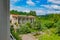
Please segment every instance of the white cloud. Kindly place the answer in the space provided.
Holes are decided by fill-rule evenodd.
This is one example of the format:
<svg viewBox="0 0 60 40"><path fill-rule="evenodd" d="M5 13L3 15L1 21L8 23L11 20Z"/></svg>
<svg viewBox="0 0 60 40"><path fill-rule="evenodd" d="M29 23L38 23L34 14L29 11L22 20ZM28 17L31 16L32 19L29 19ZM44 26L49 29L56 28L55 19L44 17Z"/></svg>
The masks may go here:
<svg viewBox="0 0 60 40"><path fill-rule="evenodd" d="M48 2L51 2L56 4L60 4L60 0L48 0Z"/></svg>
<svg viewBox="0 0 60 40"><path fill-rule="evenodd" d="M13 5L17 2L22 0L10 0L10 5Z"/></svg>
<svg viewBox="0 0 60 40"><path fill-rule="evenodd" d="M50 13L55 13L53 14L58 13L56 14L60 13L60 11L48 10L47 9L47 13L52 14Z"/></svg>
<svg viewBox="0 0 60 40"><path fill-rule="evenodd" d="M39 5L47 8L50 8L50 5Z"/></svg>
<svg viewBox="0 0 60 40"><path fill-rule="evenodd" d="M30 10L24 7L18 6L10 5L10 10L14 10L26 12L29 12Z"/></svg>
<svg viewBox="0 0 60 40"><path fill-rule="evenodd" d="M15 4L17 2L22 0L10 0L10 6Z"/></svg>
<svg viewBox="0 0 60 40"><path fill-rule="evenodd" d="M29 5L33 5L32 6L36 4L33 2L31 1L33 0L29 0L25 2Z"/></svg>
<svg viewBox="0 0 60 40"><path fill-rule="evenodd" d="M38 16L39 15L45 15L46 14L46 10L38 9L40 10L35 10Z"/></svg>
<svg viewBox="0 0 60 40"><path fill-rule="evenodd" d="M36 3L39 3L41 1L37 0Z"/></svg>
<svg viewBox="0 0 60 40"><path fill-rule="evenodd" d="M10 0L10 2L16 2L21 0Z"/></svg>
<svg viewBox="0 0 60 40"><path fill-rule="evenodd" d="M47 8L46 12L44 13L51 14L51 13L60 13L60 6L59 5L54 5L53 3L52 5L41 5L41 6L44 6L45 8ZM57 9L57 10L54 9ZM57 11L58 10L58 11Z"/></svg>
<svg viewBox="0 0 60 40"><path fill-rule="evenodd" d="M60 10L60 6L59 5L55 5L51 4L53 5L40 5L43 6L51 10L55 9Z"/></svg>
<svg viewBox="0 0 60 40"><path fill-rule="evenodd" d="M60 6L56 5L51 5L51 7L55 9L59 9L60 11Z"/></svg>

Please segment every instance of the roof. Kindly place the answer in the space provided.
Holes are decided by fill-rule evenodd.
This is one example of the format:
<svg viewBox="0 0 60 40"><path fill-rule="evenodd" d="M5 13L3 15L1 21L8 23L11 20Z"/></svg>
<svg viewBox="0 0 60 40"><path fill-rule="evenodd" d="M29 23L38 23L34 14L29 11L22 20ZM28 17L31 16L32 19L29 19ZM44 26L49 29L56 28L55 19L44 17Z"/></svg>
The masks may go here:
<svg viewBox="0 0 60 40"><path fill-rule="evenodd" d="M18 17L19 15L14 14L10 14L14 17Z"/></svg>
<svg viewBox="0 0 60 40"><path fill-rule="evenodd" d="M34 16L31 16L23 15L11 14L13 17L22 17L27 18L25 17L30 18L34 18Z"/></svg>

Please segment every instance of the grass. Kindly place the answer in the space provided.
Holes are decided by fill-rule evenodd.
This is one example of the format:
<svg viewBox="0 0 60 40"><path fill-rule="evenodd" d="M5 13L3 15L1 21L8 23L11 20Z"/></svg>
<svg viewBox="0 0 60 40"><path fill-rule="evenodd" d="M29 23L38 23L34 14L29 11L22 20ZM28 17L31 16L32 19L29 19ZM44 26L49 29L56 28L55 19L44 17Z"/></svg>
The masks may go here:
<svg viewBox="0 0 60 40"><path fill-rule="evenodd" d="M37 39L42 40L60 40L60 36L54 34L48 35L49 34L44 34L38 37L40 38Z"/></svg>

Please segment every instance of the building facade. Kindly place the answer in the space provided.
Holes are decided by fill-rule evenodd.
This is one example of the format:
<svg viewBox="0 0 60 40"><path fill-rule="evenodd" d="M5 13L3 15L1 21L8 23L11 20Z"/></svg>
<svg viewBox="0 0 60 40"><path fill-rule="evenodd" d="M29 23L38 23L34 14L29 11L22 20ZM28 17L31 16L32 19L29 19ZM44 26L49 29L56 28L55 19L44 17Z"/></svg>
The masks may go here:
<svg viewBox="0 0 60 40"><path fill-rule="evenodd" d="M33 23L35 18L36 17L32 16L20 15L11 14L10 17L10 25L13 25L14 29L20 28L19 27L19 25L24 24L28 22Z"/></svg>

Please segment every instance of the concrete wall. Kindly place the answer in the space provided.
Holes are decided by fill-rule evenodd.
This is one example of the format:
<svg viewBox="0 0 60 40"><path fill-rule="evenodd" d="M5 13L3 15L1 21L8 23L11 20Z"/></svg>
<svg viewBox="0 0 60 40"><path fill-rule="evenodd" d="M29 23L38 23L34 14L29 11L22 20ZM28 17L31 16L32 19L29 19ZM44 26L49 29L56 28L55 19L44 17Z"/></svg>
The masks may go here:
<svg viewBox="0 0 60 40"><path fill-rule="evenodd" d="M0 40L10 40L10 29L9 26L10 28L9 19L9 0L0 0Z"/></svg>

